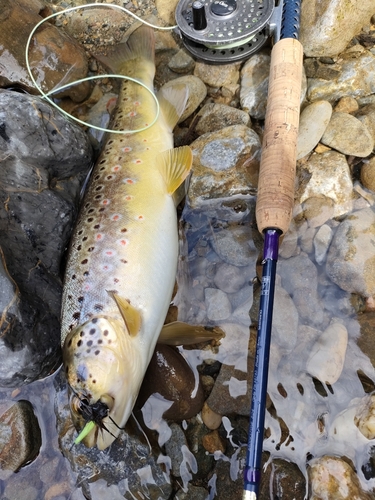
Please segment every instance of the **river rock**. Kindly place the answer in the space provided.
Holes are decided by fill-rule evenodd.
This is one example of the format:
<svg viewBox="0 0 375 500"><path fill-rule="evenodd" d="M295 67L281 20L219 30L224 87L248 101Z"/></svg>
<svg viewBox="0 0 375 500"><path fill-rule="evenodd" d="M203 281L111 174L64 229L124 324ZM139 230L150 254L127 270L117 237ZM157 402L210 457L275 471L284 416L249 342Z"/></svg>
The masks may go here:
<svg viewBox="0 0 375 500"><path fill-rule="evenodd" d="M222 260L228 264L241 267L254 265L258 255L258 251L255 247L252 237L252 232L251 228L244 226L233 226L233 227L216 232L213 236L211 240L212 247Z"/></svg>
<svg viewBox="0 0 375 500"><path fill-rule="evenodd" d="M212 321L221 321L227 319L230 315L232 311L230 302L226 294L221 290L214 288L205 288L204 292L205 294L205 302L207 313L207 318Z"/></svg>
<svg viewBox="0 0 375 500"><path fill-rule="evenodd" d="M308 82L307 97L309 101L323 100L327 100L332 103L346 96L351 96L357 99L372 95L375 90L375 84L371 76L375 68L375 56L370 52L365 50L353 57L350 52L347 57L333 64L326 64L331 72L336 71L336 77L327 79L317 78L309 78Z"/></svg>
<svg viewBox="0 0 375 500"><path fill-rule="evenodd" d="M366 188L374 192L375 192L375 156L368 161L368 162L363 164L361 168L360 176L362 185Z"/></svg>
<svg viewBox="0 0 375 500"><path fill-rule="evenodd" d="M375 142L375 104L367 104L369 105L362 106L355 114L356 118L358 118L367 128Z"/></svg>
<svg viewBox="0 0 375 500"><path fill-rule="evenodd" d="M136 404L138 408L142 406L152 394L159 394L167 401L172 403L168 409L162 414L162 418L178 421L190 418L197 414L202 408L204 400L203 390L199 380L196 381L193 372L183 356L174 348L168 345L157 344L157 346L147 369Z"/></svg>
<svg viewBox="0 0 375 500"><path fill-rule="evenodd" d="M72 82L85 77L88 71L88 60L83 49L74 39L51 24L46 22L35 34L29 50L29 62L35 79L45 92L52 89L56 86ZM1 16L0 23L0 65L1 71L0 86L13 85L21 85L31 93L37 93L26 67L25 50L28 37L36 24L41 21L42 17L35 13L32 5L30 6L9 0L1 0L0 5ZM77 102L85 99L91 89L90 85L86 82L70 88L59 96L68 96Z"/></svg>
<svg viewBox="0 0 375 500"><path fill-rule="evenodd" d="M193 167L188 194L189 203L192 208L196 207L206 200L218 198L225 198L238 195L251 195L255 194L258 181L258 174L261 145L258 135L251 129L243 125L234 125L212 133L204 134L191 144L193 152Z"/></svg>
<svg viewBox="0 0 375 500"><path fill-rule="evenodd" d="M323 313L321 304L317 294L318 283L317 274L317 269L313 263L306 254L302 253L298 255L285 260L280 261L278 268L278 273L280 274L282 286L292 298L301 320L306 324L313 326L317 326L321 324L323 320Z"/></svg>
<svg viewBox="0 0 375 500"><path fill-rule="evenodd" d="M321 154L313 153L307 162L297 166L297 181L296 198L301 203L305 202L308 198L325 196L333 200L334 204L334 209L333 216L336 217L344 215L351 211L353 204L352 200L353 188L353 183L350 171L349 166L344 155L334 151L329 151Z"/></svg>
<svg viewBox="0 0 375 500"><path fill-rule="evenodd" d="M251 56L245 63L241 71L241 77L240 100L241 106L244 111L248 112L250 116L256 119L264 119L266 110L267 97L270 65L270 58L269 51L266 52L262 51Z"/></svg>
<svg viewBox="0 0 375 500"><path fill-rule="evenodd" d="M312 347L307 363L306 369L309 374L322 382L322 383L331 385L335 383L340 376L343 369L348 341L348 332L344 325L337 321L333 321L323 333Z"/></svg>
<svg viewBox="0 0 375 500"><path fill-rule="evenodd" d="M32 405L28 401L20 400L3 413L0 418L0 477L3 480L10 476L13 472L17 472L23 465L34 460L39 453L41 445L41 432L38 421L34 413Z"/></svg>
<svg viewBox="0 0 375 500"><path fill-rule="evenodd" d="M358 406L356 414L354 418L354 422L360 431L367 439L371 440L375 439L375 395L371 394L363 398Z"/></svg>
<svg viewBox="0 0 375 500"><path fill-rule="evenodd" d="M345 461L338 457L324 456L309 462L308 473L310 487L311 489L310 500L332 499L339 500L351 500L355 499L362 500L371 500L372 495L363 491L360 485L359 480L351 466Z"/></svg>
<svg viewBox="0 0 375 500"><path fill-rule="evenodd" d="M1 208L0 213L0 237L2 268L2 279L5 286L2 298L5 307L2 311L0 350L0 383L4 386L18 385L46 375L60 363L60 317L62 285L61 280L61 258L67 246L73 222L77 211L76 206L81 184L92 161L92 151L88 138L80 128L68 121L56 110L38 98L10 91L0 90L0 122L1 126L0 149L3 158L0 179Z"/></svg>
<svg viewBox="0 0 375 500"><path fill-rule="evenodd" d="M321 226L330 219L333 218L334 212L334 202L331 198L324 196L318 197L312 197L307 199L302 205L303 215L306 220L309 227L312 228L316 228Z"/></svg>
<svg viewBox="0 0 375 500"><path fill-rule="evenodd" d="M318 264L321 265L324 263L333 235L332 229L326 224L325 224L320 227L315 236L314 239L315 259Z"/></svg>
<svg viewBox="0 0 375 500"><path fill-rule="evenodd" d="M214 103L206 103L198 114L199 120L195 128L196 133L199 135L220 130L228 126L241 125L249 126L250 122L250 117L246 112L224 104Z"/></svg>
<svg viewBox="0 0 375 500"><path fill-rule="evenodd" d="M312 151L322 137L331 118L332 112L332 105L327 101L315 101L315 102L306 107L302 112L300 118L297 148L297 159L302 158Z"/></svg>
<svg viewBox="0 0 375 500"><path fill-rule="evenodd" d="M194 69L195 65L195 61L185 49L180 49L170 60L168 63L168 67L173 71L180 74L184 74L188 73Z"/></svg>
<svg viewBox="0 0 375 500"><path fill-rule="evenodd" d="M375 223L375 212L370 208L366 208L355 212L349 216L339 225L334 236L328 253L326 269L329 278L341 288L351 293L357 293L365 297L369 297L375 295L375 274L374 270L375 262L375 256L373 242Z"/></svg>
<svg viewBox="0 0 375 500"><path fill-rule="evenodd" d="M366 157L371 153L374 147L374 140L366 126L356 118L348 113L334 112L321 139L322 143L346 155L351 155L361 157Z"/></svg>
<svg viewBox="0 0 375 500"><path fill-rule="evenodd" d="M194 75L200 78L205 84L213 89L221 89L228 92L229 103L234 96L239 87L238 81L240 76L239 69L241 65L240 63L225 64L215 65L202 62L197 62L194 71Z"/></svg>
<svg viewBox="0 0 375 500"><path fill-rule="evenodd" d="M186 105L185 110L179 119L178 123L182 122L194 112L205 98L207 93L206 87L200 78L193 75L187 75L174 79L174 80L163 85L161 89L166 89L172 86L172 87L178 84L185 85L188 89L189 94L188 101Z"/></svg>
<svg viewBox="0 0 375 500"><path fill-rule="evenodd" d="M246 277L239 267L224 263L217 267L216 273L214 278L214 282L217 287L224 292L229 293L234 293L240 290L245 283Z"/></svg>
<svg viewBox="0 0 375 500"><path fill-rule="evenodd" d="M374 0L363 3L356 1L347 2L346 0L312 0L301 4L301 27L300 40L304 48L304 53L308 56L318 57L327 56L334 56L343 51L349 42L355 35L359 33L362 27L370 22L371 17L375 11L375 4Z"/></svg>
<svg viewBox="0 0 375 500"><path fill-rule="evenodd" d="M354 113L359 110L359 106L357 101L354 97L350 96L343 96L335 106L334 109L335 112Z"/></svg>
<svg viewBox="0 0 375 500"><path fill-rule="evenodd" d="M296 343L299 317L296 307L287 291L280 286L276 284L275 292L273 312L272 337L283 350L288 351L293 349Z"/></svg>

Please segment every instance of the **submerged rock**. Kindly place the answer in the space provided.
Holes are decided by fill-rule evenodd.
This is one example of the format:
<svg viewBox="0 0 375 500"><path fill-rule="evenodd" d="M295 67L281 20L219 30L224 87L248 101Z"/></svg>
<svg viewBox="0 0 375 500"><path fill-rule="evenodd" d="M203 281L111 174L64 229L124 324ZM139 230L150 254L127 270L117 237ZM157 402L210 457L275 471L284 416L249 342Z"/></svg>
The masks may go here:
<svg viewBox="0 0 375 500"><path fill-rule="evenodd" d="M0 416L0 478L4 480L23 466L35 459L39 453L41 445L41 432L38 421L34 413L32 405L28 401L20 400L12 406L4 413Z"/></svg>
<svg viewBox="0 0 375 500"><path fill-rule="evenodd" d="M0 89L0 153L3 161L0 173L0 236L1 258L0 274L3 282L0 351L0 384L4 386L14 386L46 375L60 363L60 314L62 285L61 280L61 260L67 246L70 233L76 213L76 207L81 183L86 175L92 159L92 149L86 135L79 127L66 120L59 112L38 98Z"/></svg>

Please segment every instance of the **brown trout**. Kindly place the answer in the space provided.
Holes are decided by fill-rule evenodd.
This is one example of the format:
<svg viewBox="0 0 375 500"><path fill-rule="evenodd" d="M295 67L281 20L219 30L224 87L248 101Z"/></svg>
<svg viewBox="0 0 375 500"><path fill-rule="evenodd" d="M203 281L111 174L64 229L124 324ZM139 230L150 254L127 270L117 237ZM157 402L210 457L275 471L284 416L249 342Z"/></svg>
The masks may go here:
<svg viewBox="0 0 375 500"><path fill-rule="evenodd" d="M112 443L129 418L157 340L162 329L173 291L178 257L178 236L176 210L173 195L186 178L191 168L192 154L189 147L173 149L173 129L184 109L188 97L186 88L180 86L158 94L160 113L156 123L150 128L135 134L109 134L106 144L93 171L71 242L64 284L62 318L63 363L71 394L70 402L73 419L79 428L89 421L95 424L83 441L86 446L104 449ZM150 28L142 27L132 33L127 43L117 46L113 55L103 60L114 72L136 78L152 90L155 70L153 33ZM125 80L122 85L112 126L116 130L140 129L153 121L156 113L156 103L148 91L132 81Z"/></svg>

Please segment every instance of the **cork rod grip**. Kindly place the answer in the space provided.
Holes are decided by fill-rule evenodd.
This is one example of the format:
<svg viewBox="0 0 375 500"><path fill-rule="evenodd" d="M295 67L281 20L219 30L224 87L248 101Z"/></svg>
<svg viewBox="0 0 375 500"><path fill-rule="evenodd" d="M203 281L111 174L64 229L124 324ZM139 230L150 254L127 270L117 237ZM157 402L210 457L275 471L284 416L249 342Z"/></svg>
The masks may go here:
<svg viewBox="0 0 375 500"><path fill-rule="evenodd" d="M298 132L302 73L303 51L302 46L297 39L286 38L277 42L272 49L267 108L260 166L256 211L256 218L259 231L262 232L266 229L279 229L283 234L287 231L291 220L294 201L294 191L296 160L296 149Z"/></svg>

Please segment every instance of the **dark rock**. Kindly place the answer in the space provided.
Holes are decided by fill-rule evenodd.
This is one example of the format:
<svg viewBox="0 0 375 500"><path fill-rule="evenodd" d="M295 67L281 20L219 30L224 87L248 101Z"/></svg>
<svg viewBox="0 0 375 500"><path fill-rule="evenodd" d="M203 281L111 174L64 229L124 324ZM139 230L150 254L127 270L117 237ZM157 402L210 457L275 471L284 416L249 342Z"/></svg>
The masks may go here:
<svg viewBox="0 0 375 500"><path fill-rule="evenodd" d="M137 406L141 407L152 394L157 393L161 394L165 399L173 402L172 406L164 412L163 418L177 421L181 421L193 417L201 410L204 400L204 396L202 387L198 379L197 389L195 392L195 377L190 367L183 356L174 348L170 346L158 344L148 367L137 402Z"/></svg>
<svg viewBox="0 0 375 500"><path fill-rule="evenodd" d="M61 260L67 246L71 230L76 214L80 187L92 160L92 149L85 133L77 126L68 121L56 110L38 98L0 89L0 156L2 160L0 172L0 238L1 256L0 277L4 286L1 298L2 311L0 349L0 385L12 386L44 376L60 364L60 314L62 285L61 280Z"/></svg>
<svg viewBox="0 0 375 500"><path fill-rule="evenodd" d="M34 413L32 405L28 401L20 400L12 406L4 413L0 416L0 476L3 481L14 472L17 472L21 467L34 460L39 453L41 445L41 432L38 421Z"/></svg>

